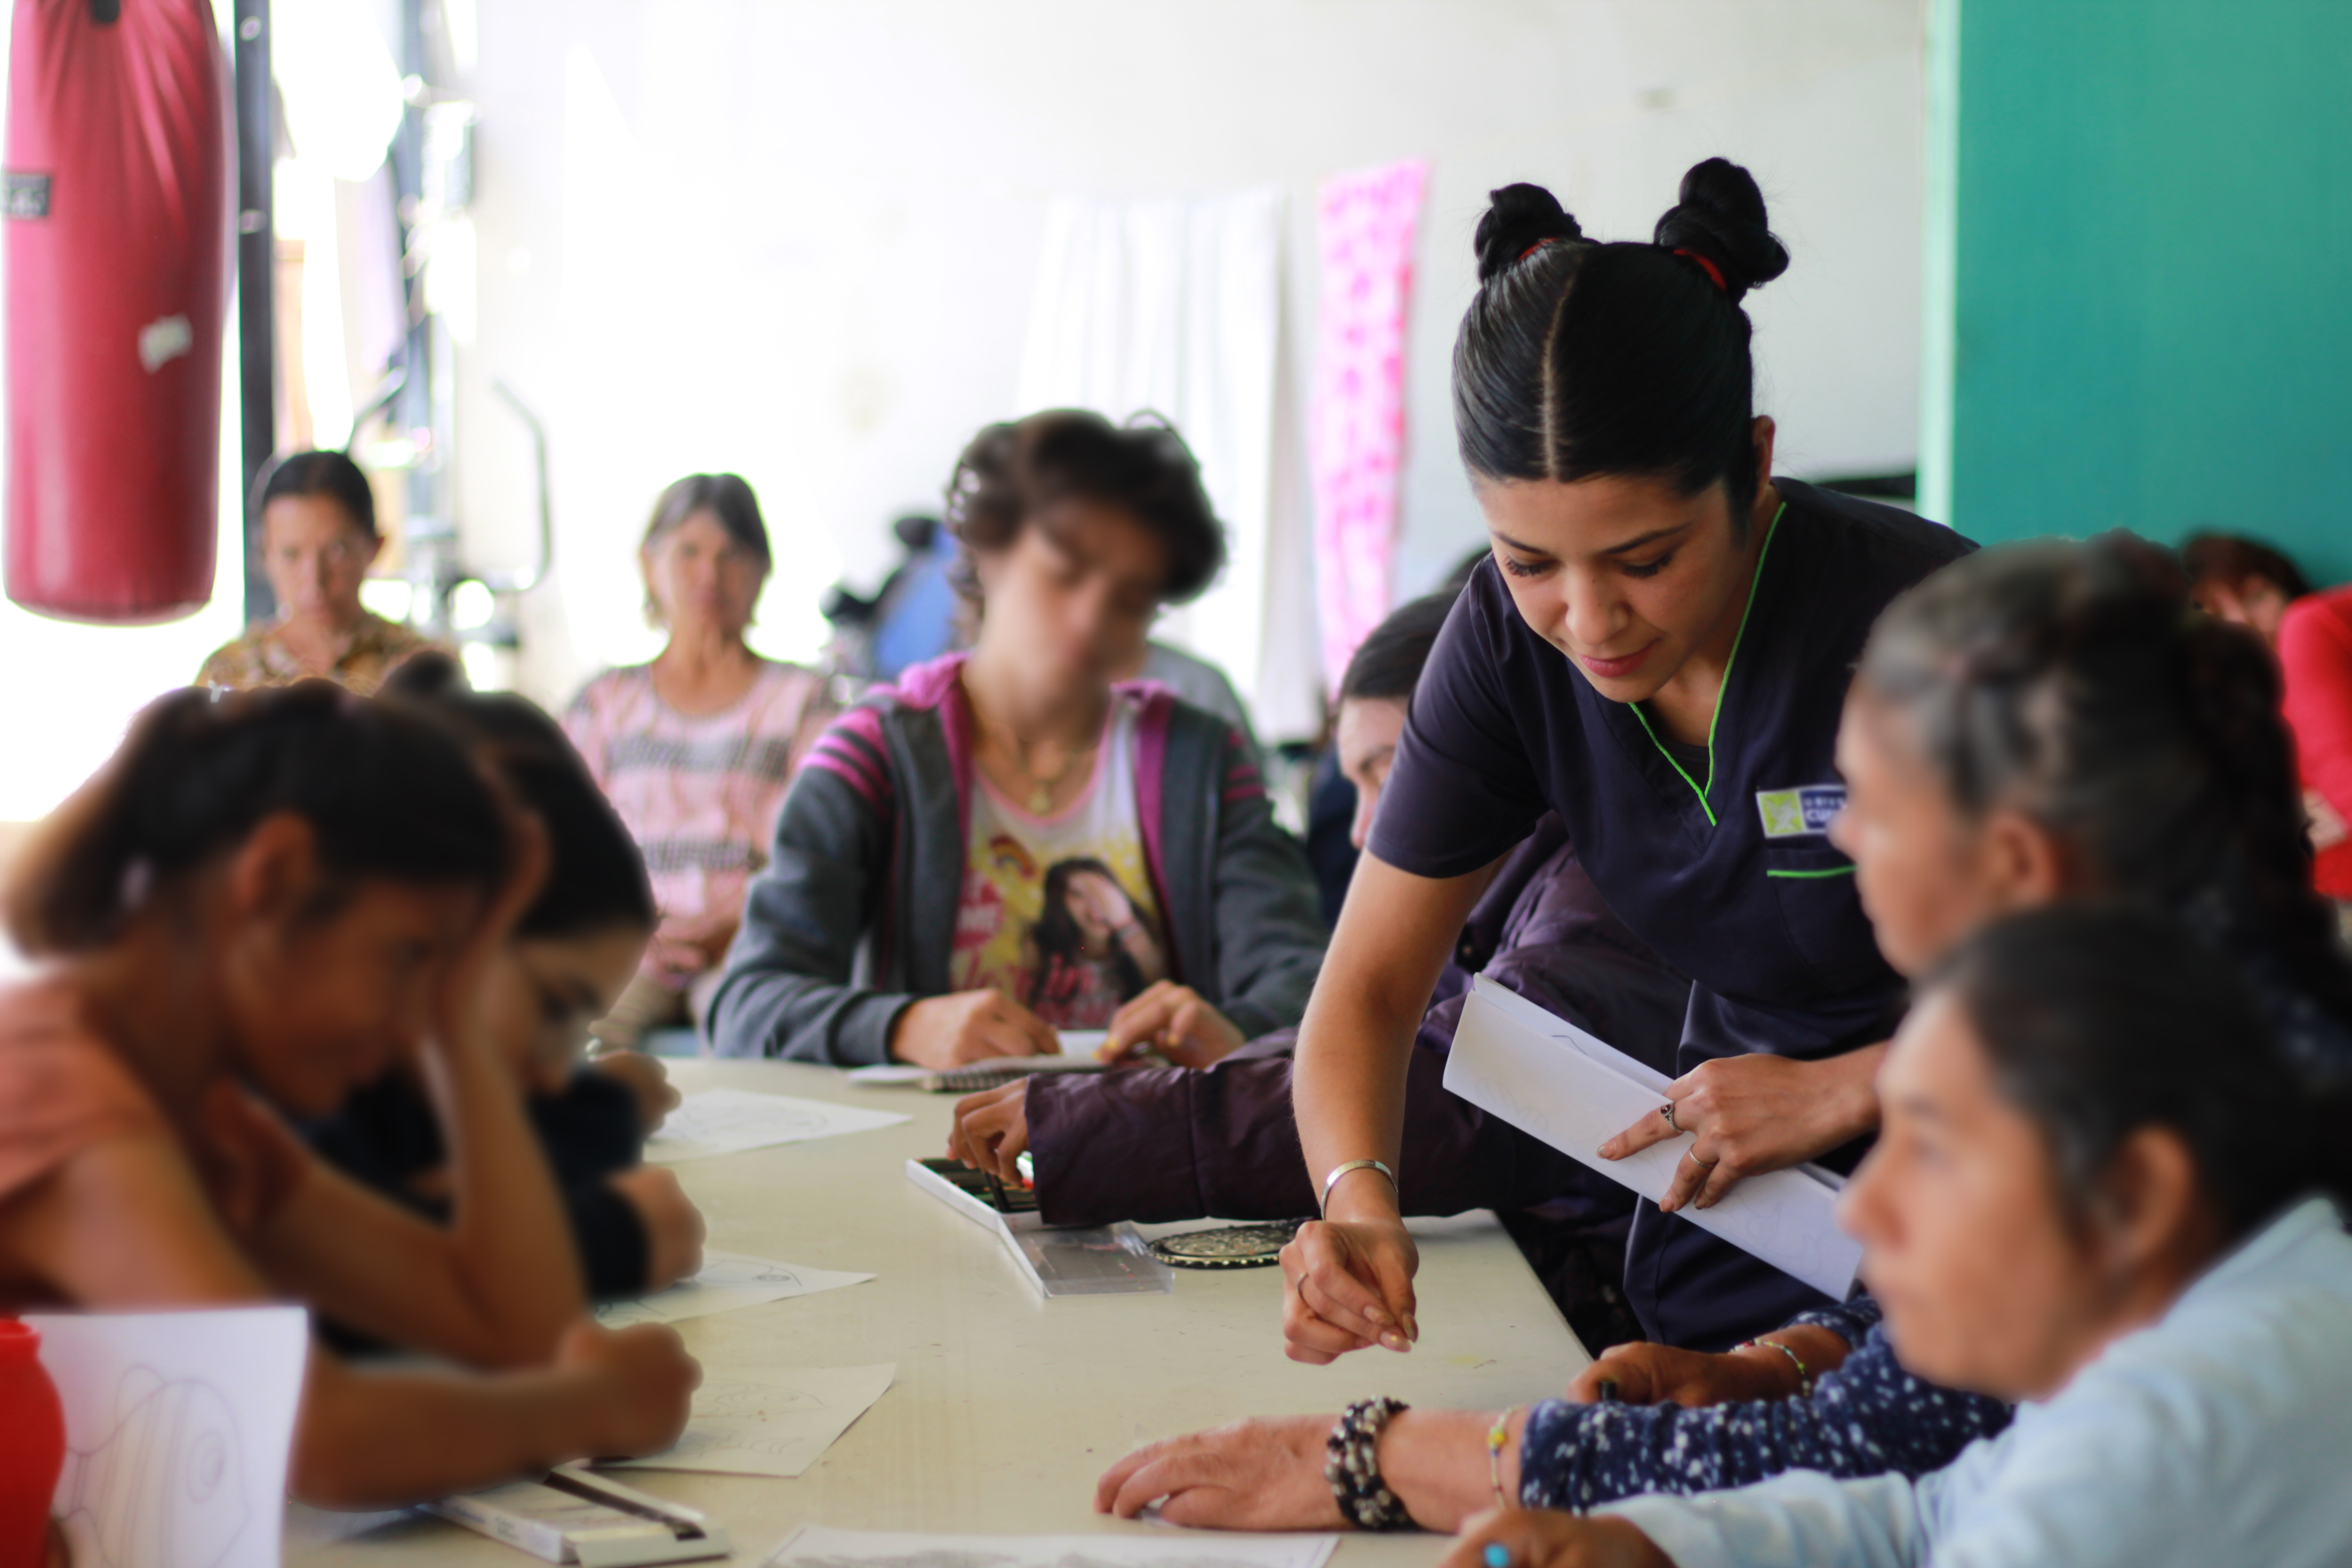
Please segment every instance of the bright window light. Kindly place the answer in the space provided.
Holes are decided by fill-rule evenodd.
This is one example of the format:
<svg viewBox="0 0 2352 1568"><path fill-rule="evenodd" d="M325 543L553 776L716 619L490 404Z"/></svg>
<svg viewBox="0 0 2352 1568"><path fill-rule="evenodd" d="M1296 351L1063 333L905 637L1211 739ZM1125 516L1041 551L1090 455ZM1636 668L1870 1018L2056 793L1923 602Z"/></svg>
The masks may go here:
<svg viewBox="0 0 2352 1568"><path fill-rule="evenodd" d="M283 96L289 136L300 159L320 162L338 178L354 182L367 179L383 164L404 110L400 78L389 49L362 7L349 0L276 0L272 6L272 74Z"/></svg>
<svg viewBox="0 0 2352 1568"><path fill-rule="evenodd" d="M412 585L404 580L394 578L370 578L362 582L359 595L363 607L379 616L394 622L406 622L411 612L414 596Z"/></svg>
<svg viewBox="0 0 2352 1568"><path fill-rule="evenodd" d="M478 630L490 624L496 610L496 596L486 584L477 580L467 580L458 584L452 592L450 605L452 625L460 631Z"/></svg>

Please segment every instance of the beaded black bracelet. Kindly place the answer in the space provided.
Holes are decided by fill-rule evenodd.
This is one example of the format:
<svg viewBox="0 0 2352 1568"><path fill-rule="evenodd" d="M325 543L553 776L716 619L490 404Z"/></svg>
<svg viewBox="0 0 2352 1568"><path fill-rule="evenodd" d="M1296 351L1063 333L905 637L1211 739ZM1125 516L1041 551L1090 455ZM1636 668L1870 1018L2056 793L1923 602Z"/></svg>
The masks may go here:
<svg viewBox="0 0 2352 1568"><path fill-rule="evenodd" d="M1379 1436L1390 1418L1409 1407L1398 1400L1384 1397L1353 1403L1342 1413L1327 1441L1326 1477L1343 1517L1359 1528L1369 1531L1398 1531L1417 1527L1404 1506L1389 1489L1379 1471L1376 1451Z"/></svg>

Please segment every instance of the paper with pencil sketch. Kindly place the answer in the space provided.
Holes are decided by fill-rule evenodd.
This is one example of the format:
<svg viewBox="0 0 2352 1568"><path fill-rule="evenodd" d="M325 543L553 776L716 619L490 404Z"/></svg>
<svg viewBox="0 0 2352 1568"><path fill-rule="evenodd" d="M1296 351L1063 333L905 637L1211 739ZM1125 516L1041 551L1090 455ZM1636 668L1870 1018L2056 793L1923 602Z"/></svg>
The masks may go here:
<svg viewBox="0 0 2352 1568"><path fill-rule="evenodd" d="M600 1461L599 1468L663 1469L794 1479L804 1473L892 1384L897 1366L887 1364L839 1368L732 1368L710 1371L693 1396L691 1420L677 1442L666 1451L640 1458Z"/></svg>
<svg viewBox="0 0 2352 1568"><path fill-rule="evenodd" d="M610 1330L647 1322L672 1323L720 1311L733 1310L868 1281L874 1275L801 1267L735 1253L707 1249L700 1272L663 1290L635 1299L603 1303L593 1310L597 1321Z"/></svg>
<svg viewBox="0 0 2352 1568"><path fill-rule="evenodd" d="M1480 975L1465 1005L1444 1079L1445 1088L1654 1202L1664 1194L1690 1141L1689 1135L1665 1141L1618 1162L1600 1159L1600 1145L1664 1103L1669 1079L1486 977ZM1833 1209L1842 1177L1807 1164L1746 1179L1709 1209L1684 1208L1680 1216L1837 1300L1849 1293L1862 1257L1861 1246L1836 1228Z"/></svg>
<svg viewBox="0 0 2352 1568"><path fill-rule="evenodd" d="M127 1314L26 1314L42 1337L40 1358L58 1389L66 1419L68 1454L51 1504L81 1568L203 1564L206 1568L275 1568L280 1560L289 1459L310 1344L309 1315L299 1307L266 1307Z"/></svg>

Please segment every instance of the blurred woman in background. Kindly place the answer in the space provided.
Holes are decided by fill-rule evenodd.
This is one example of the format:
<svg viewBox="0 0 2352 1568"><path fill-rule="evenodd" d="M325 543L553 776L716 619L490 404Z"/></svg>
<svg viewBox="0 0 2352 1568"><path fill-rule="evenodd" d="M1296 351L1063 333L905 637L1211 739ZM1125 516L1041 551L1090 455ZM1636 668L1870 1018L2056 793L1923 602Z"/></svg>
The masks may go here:
<svg viewBox="0 0 2352 1568"><path fill-rule="evenodd" d="M2352 587L2315 591L2298 564L2259 540L2210 532L2189 539L2179 552L2197 603L2211 615L2248 626L2259 634L2279 658L2284 684L2283 711L2295 740L2308 835L2315 854L2314 886L2337 905L2339 921L2352 932Z"/></svg>
<svg viewBox="0 0 2352 1568"><path fill-rule="evenodd" d="M360 586L382 547L373 491L360 468L341 451L306 451L285 458L266 481L258 505L263 527L262 563L278 608L273 621L255 626L206 658L194 684L233 689L276 686L311 677L329 679L362 695L373 694L404 659L432 644L420 633L367 611L360 601Z"/></svg>
<svg viewBox="0 0 2352 1568"><path fill-rule="evenodd" d="M822 676L797 665L764 659L744 637L774 562L756 494L734 474L695 474L669 485L658 500L639 551L648 621L669 633L667 646L651 663L609 669L585 684L564 714L564 728L644 851L661 921L637 974L594 1031L608 1047L634 1047L650 1029L703 1020L721 961L740 922L747 882L763 864L789 780L831 713Z"/></svg>

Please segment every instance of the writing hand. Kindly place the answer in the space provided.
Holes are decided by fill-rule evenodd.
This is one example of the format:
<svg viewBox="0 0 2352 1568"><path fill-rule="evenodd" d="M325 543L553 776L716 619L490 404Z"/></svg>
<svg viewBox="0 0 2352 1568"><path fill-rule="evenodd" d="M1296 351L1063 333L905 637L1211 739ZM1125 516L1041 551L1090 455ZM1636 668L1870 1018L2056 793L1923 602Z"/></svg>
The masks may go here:
<svg viewBox="0 0 2352 1568"><path fill-rule="evenodd" d="M1203 1068L1240 1049L1246 1042L1238 1029L1192 988L1161 980L1124 1005L1110 1022L1108 1039L1097 1053L1099 1059L1113 1063L1131 1059L1147 1049L1155 1049L1177 1066Z"/></svg>
<svg viewBox="0 0 2352 1568"><path fill-rule="evenodd" d="M1055 1031L1030 1010L992 989L982 989L926 998L912 1005L897 1020L888 1049L899 1060L939 1070L994 1058L1056 1054L1060 1043Z"/></svg>

